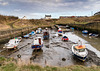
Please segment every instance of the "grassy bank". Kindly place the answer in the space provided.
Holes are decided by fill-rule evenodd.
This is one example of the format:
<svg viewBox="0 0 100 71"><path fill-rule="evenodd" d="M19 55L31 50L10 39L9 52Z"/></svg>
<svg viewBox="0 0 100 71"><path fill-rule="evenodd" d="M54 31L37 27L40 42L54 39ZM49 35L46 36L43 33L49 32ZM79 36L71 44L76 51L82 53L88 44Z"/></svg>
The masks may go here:
<svg viewBox="0 0 100 71"><path fill-rule="evenodd" d="M27 34L27 33L30 33L32 30L36 30L37 28L41 27L41 28L44 28L47 27L50 28L52 25L35 25L32 27L31 28L30 27L27 27L22 29L20 27L19 29L13 29L13 30L6 30L2 32L5 33L2 36L0 36L0 43L4 43L4 42L7 42L10 39L15 37L21 36L21 32L23 32L23 34ZM29 29L30 28L30 29Z"/></svg>
<svg viewBox="0 0 100 71"><path fill-rule="evenodd" d="M49 66L43 67L36 65L29 65L19 66L13 63L9 63L4 65L3 64L0 68L0 71L100 71L100 66L84 67L86 66L77 65L64 67L53 67Z"/></svg>
<svg viewBox="0 0 100 71"><path fill-rule="evenodd" d="M0 57L0 65L1 63L0 67L0 71L100 71L100 66L95 66L87 67L80 65L75 65L63 67L56 67L48 66L42 67L38 65L29 64L27 65L19 65L15 63L17 62L13 61L15 60L10 58L8 59L9 58ZM2 64L2 62L3 62L3 63Z"/></svg>

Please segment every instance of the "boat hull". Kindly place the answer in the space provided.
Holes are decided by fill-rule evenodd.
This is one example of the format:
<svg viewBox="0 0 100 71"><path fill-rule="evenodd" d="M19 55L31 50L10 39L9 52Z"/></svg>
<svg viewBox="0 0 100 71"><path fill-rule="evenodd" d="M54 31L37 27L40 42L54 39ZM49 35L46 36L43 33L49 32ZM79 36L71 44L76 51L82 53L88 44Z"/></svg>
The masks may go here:
<svg viewBox="0 0 100 71"><path fill-rule="evenodd" d="M16 49L17 47L18 46L10 47L7 46L2 48L11 49Z"/></svg>
<svg viewBox="0 0 100 71"><path fill-rule="evenodd" d="M59 36L62 36L62 33L58 33Z"/></svg>
<svg viewBox="0 0 100 71"><path fill-rule="evenodd" d="M68 38L62 38L63 41L68 41Z"/></svg>
<svg viewBox="0 0 100 71"><path fill-rule="evenodd" d="M88 56L82 57L77 55L73 53L73 57L74 56L80 60L85 61L87 57Z"/></svg>
<svg viewBox="0 0 100 71"><path fill-rule="evenodd" d="M82 31L83 34L88 34L88 31L84 31L86 30Z"/></svg>
<svg viewBox="0 0 100 71"><path fill-rule="evenodd" d="M32 45L32 49L41 49L43 47L43 43L42 45Z"/></svg>

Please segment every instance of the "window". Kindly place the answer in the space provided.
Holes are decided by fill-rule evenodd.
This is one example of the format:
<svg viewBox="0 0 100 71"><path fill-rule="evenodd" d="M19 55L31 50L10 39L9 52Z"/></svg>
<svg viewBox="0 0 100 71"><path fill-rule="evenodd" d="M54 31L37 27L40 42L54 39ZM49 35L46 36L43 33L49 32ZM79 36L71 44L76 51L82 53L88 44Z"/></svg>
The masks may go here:
<svg viewBox="0 0 100 71"><path fill-rule="evenodd" d="M78 51L77 50L74 45L74 50Z"/></svg>
<svg viewBox="0 0 100 71"><path fill-rule="evenodd" d="M84 52L86 50L84 49L79 49L79 52Z"/></svg>
<svg viewBox="0 0 100 71"><path fill-rule="evenodd" d="M65 35L63 38L67 38Z"/></svg>

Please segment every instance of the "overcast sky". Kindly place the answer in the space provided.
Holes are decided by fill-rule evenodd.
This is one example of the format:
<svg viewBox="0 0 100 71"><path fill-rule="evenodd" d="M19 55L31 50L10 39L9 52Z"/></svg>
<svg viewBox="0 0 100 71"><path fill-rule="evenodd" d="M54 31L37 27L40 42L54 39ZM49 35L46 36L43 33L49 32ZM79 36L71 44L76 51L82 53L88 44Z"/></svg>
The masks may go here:
<svg viewBox="0 0 100 71"><path fill-rule="evenodd" d="M44 18L45 14L48 15L50 15L48 14L52 15L52 18L58 18L60 16L90 16L90 15L95 13L96 12L100 11L100 0L0 0L0 14L7 15L12 15L17 16L21 18L24 16L26 16L28 19L33 18L35 19Z"/></svg>

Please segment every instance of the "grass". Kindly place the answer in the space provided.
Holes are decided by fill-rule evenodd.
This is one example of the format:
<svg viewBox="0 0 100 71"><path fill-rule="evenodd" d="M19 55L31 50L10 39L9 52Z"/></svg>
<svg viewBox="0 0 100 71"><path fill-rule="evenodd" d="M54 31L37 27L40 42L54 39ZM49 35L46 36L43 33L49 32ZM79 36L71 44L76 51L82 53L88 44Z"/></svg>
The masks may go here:
<svg viewBox="0 0 100 71"><path fill-rule="evenodd" d="M34 65L30 64L26 65L20 65L16 64L13 60L12 62L12 59L7 59L3 57L0 57L0 61L5 61L5 63L1 66L0 67L0 71L100 71L100 66L95 66L87 67L80 65L75 65L63 67L58 67L48 66L42 67L38 65ZM8 62L8 60L9 60L9 61Z"/></svg>
<svg viewBox="0 0 100 71"><path fill-rule="evenodd" d="M49 66L43 67L36 65L29 65L19 66L13 63L9 63L0 67L0 71L100 71L100 66L84 67L86 66L76 65L64 67L51 67Z"/></svg>
<svg viewBox="0 0 100 71"><path fill-rule="evenodd" d="M0 62L7 60L4 58L4 57L0 57Z"/></svg>
<svg viewBox="0 0 100 71"><path fill-rule="evenodd" d="M73 18L64 18L63 19L59 19L59 20L55 22L58 24L66 24L75 23L75 22Z"/></svg>
<svg viewBox="0 0 100 71"><path fill-rule="evenodd" d="M18 67L13 63L9 63L11 64L7 64L5 65L0 67L0 71L16 71L14 70Z"/></svg>

